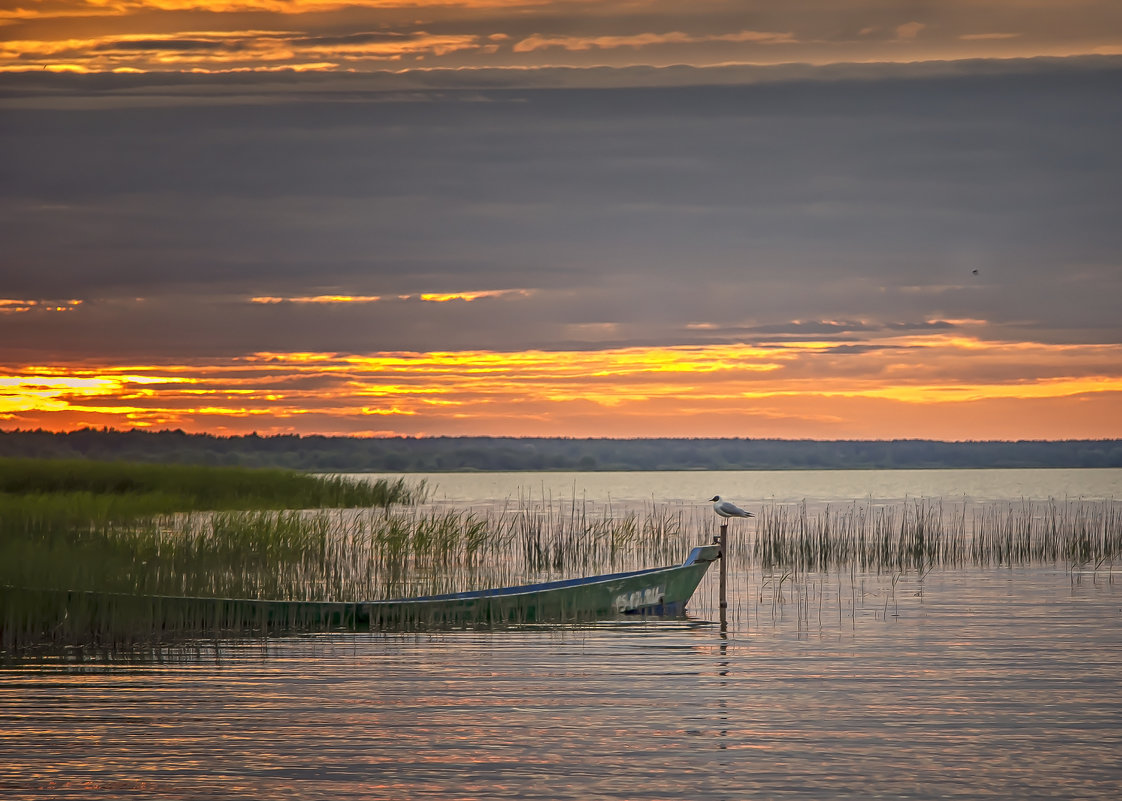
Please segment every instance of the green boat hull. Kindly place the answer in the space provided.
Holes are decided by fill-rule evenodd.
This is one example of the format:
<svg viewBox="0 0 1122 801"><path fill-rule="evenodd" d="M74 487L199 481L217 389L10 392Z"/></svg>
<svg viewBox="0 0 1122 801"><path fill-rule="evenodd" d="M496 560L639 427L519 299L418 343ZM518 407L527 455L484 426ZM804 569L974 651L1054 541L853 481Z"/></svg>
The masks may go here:
<svg viewBox="0 0 1122 801"><path fill-rule="evenodd" d="M570 623L626 616L680 616L720 549L716 545L696 547L683 565L484 591L402 599L353 602L311 602L140 595L75 591L0 589L0 598L11 613L1 616L6 629L21 628L21 618L30 627L37 621L52 620L74 632L85 630L89 642L119 641L116 621L128 621L128 629L159 634L249 634L286 631L416 629L538 623ZM24 629L20 640L32 633Z"/></svg>

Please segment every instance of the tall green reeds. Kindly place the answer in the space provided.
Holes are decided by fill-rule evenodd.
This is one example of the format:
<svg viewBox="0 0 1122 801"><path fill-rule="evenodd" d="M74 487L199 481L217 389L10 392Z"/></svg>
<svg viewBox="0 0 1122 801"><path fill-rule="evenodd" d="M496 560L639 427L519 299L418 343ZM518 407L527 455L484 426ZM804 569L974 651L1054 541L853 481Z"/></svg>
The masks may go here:
<svg viewBox="0 0 1122 801"><path fill-rule="evenodd" d="M287 509L370 506L387 506L393 503L413 503L423 499L426 487L406 485L405 479L366 481L340 476L320 475L275 469L67 460L0 459L0 515L29 513L74 518L110 516L120 517L207 509Z"/></svg>
<svg viewBox="0 0 1122 801"><path fill-rule="evenodd" d="M0 497L0 589L0 647L7 652L34 641L61 644L133 642L166 635L169 621L130 599L156 596L338 602L414 597L666 565L680 561L691 547L711 541L720 523L708 507L647 504L625 508L525 498L479 510L399 504L418 500L424 491L399 481L364 487L342 479L311 477L317 488L298 487L291 474L243 476L210 469L210 479L177 482L175 470L145 479L132 475L124 490L108 468L62 479L45 474L34 480L4 477ZM1122 555L1122 505L1114 501L1057 501L977 504L917 498L897 503L856 502L813 509L806 504L764 504L756 519L730 523L732 572L756 568L785 576L813 571L896 574L945 567L1028 564L1102 565ZM200 601L196 607L180 605L174 625L193 630L234 623L215 610L214 601Z"/></svg>
<svg viewBox="0 0 1122 801"><path fill-rule="evenodd" d="M845 567L863 571L923 570L936 565L949 566L962 564L966 555L967 529L961 509L945 509L942 501L915 500L892 506L876 506L854 502L846 507L830 507L810 515L805 503L795 506L766 506L760 514L758 531L752 542L750 557L761 566L813 570L827 570Z"/></svg>
<svg viewBox="0 0 1122 801"><path fill-rule="evenodd" d="M388 509L392 505L423 499L426 487L407 485L402 479L370 481L277 470L15 459L1 459L0 464L0 647L4 652L29 638L66 641L95 633L100 637L135 634L134 620L104 620L105 606L91 605L92 592L110 596L172 595L258 597L305 597L313 593L346 592L338 572L346 560L336 553L339 538L326 512L298 510L348 507ZM91 614L87 625L73 626L82 609Z"/></svg>
<svg viewBox="0 0 1122 801"><path fill-rule="evenodd" d="M757 531L742 545L742 556L761 567L824 571L844 568L872 572L894 572L973 565L1100 564L1122 556L1122 506L1114 501L1084 501L1006 502L975 505L918 499L897 504L877 505L856 502L843 506L829 506L810 514L805 503L793 506L766 505L760 514Z"/></svg>

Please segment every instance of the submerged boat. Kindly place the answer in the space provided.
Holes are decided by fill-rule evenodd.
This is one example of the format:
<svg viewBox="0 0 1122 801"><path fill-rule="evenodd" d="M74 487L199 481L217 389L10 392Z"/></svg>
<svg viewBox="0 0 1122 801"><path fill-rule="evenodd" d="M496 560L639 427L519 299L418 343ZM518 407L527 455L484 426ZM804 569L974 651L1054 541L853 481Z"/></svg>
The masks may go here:
<svg viewBox="0 0 1122 801"><path fill-rule="evenodd" d="M620 615L680 616L712 562L719 558L719 545L697 546L681 565L495 589L357 604L356 615L360 621L380 622L407 621L440 621L525 622L589 620Z"/></svg>
<svg viewBox="0 0 1122 801"><path fill-rule="evenodd" d="M146 595L77 591L19 591L21 605L38 607L32 618L54 618L71 630L84 630L94 640L116 639L113 622L129 621L128 629L159 633L247 633L289 630L367 630L555 622L579 622L623 616L680 616L712 562L721 557L718 544L695 547L681 565L494 589L409 598L354 602L293 601Z"/></svg>

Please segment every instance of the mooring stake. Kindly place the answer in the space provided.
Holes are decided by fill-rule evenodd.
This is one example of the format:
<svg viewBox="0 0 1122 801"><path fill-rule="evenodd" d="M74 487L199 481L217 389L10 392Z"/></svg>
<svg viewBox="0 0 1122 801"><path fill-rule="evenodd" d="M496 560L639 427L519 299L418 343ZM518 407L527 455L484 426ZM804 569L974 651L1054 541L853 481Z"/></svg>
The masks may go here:
<svg viewBox="0 0 1122 801"><path fill-rule="evenodd" d="M719 577L719 605L721 610L728 609L727 596L727 538L728 522L721 523L719 536L720 554Z"/></svg>

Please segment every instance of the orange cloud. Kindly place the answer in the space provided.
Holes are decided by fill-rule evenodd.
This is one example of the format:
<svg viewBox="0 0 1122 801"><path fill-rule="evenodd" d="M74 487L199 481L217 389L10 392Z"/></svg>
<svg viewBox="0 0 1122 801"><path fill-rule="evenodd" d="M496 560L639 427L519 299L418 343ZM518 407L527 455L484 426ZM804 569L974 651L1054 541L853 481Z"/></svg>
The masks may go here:
<svg viewBox="0 0 1122 801"><path fill-rule="evenodd" d="M68 371L55 368L41 368L31 367L18 374L0 375L0 416L10 418L14 413L71 411L82 408L85 402L93 399L104 398L111 402L128 397L140 397L135 388L144 385L190 383L193 379L181 376L153 376L129 372L76 370ZM110 405L101 408L114 410L115 415L143 411L142 407L123 407ZM151 397L156 393L146 393Z"/></svg>
<svg viewBox="0 0 1122 801"><path fill-rule="evenodd" d="M799 341L756 346L737 344L613 349L589 351L320 353L267 353L201 364L10 368L0 374L0 415L10 426L60 428L82 425L171 426L200 430L342 433L370 430L369 418L380 417L395 433L598 436L681 435L994 438L1122 435L1122 346L989 342L958 336L892 336L853 350L854 343Z"/></svg>
<svg viewBox="0 0 1122 801"><path fill-rule="evenodd" d="M962 40L969 41L1001 40L1020 38L1022 33L1005 33L996 32L992 33L965 34L958 37Z"/></svg>
<svg viewBox="0 0 1122 801"><path fill-rule="evenodd" d="M57 300L27 299L0 299L0 314L12 314L36 311L59 312L72 311L84 302L79 299Z"/></svg>
<svg viewBox="0 0 1122 801"><path fill-rule="evenodd" d="M440 303L454 301L470 302L483 298L493 298L528 297L534 294L533 290L517 289L504 289L502 290L484 290L442 293L423 293L419 296L401 295L394 299L405 301L419 297L421 301ZM284 303L303 304L332 304L375 303L383 300L383 296L318 295L316 296L293 296L289 297L271 296L259 296L250 298L250 303L272 305Z"/></svg>
<svg viewBox="0 0 1122 801"><path fill-rule="evenodd" d="M64 16L118 16L149 11L184 11L218 13L264 12L294 15L366 8L376 10L432 7L445 8L464 8L481 10L550 5L550 0L408 0L404 2L389 2L381 0L71 0L67 2L54 3L42 8L29 4L14 8L0 10L0 19L40 19Z"/></svg>
<svg viewBox="0 0 1122 801"><path fill-rule="evenodd" d="M254 297L250 299L253 304L277 304L281 303L314 304L357 303L371 303L381 300L380 296L323 295L315 296L280 297L266 296Z"/></svg>
<svg viewBox="0 0 1122 801"><path fill-rule="evenodd" d="M638 48L654 45L675 44L691 44L709 42L751 42L765 44L789 44L797 42L792 33L783 33L743 30L735 33L706 35L693 35L678 31L663 33L645 33L626 35L581 37L577 36L544 36L536 33L514 44L514 52L527 52L554 47L572 51L581 51L593 49Z"/></svg>
<svg viewBox="0 0 1122 801"><path fill-rule="evenodd" d="M729 30L726 4L654 4L614 0L301 0L53 0L15 4L0 11L0 25L15 29L0 49L0 71L109 72L148 71L214 72L295 70L378 70L393 66L493 67L576 66L602 61L614 66L667 65L669 60L697 66L741 62L818 64L1116 54L1120 52L1114 0L1085 0L1074 15L1061 3L956 3L947 8L918 9L877 2L774 4L759 21L772 30ZM229 43L228 49L198 41L198 34L177 28L200 19L213 28L243 28L249 18L284 33L239 38L239 31L210 34ZM674 46L673 54L651 55L651 47ZM661 30L650 30L652 16L657 16ZM788 45L769 50L755 45Z"/></svg>
<svg viewBox="0 0 1122 801"><path fill-rule="evenodd" d="M420 295L421 301L432 302L446 302L458 300L468 302L483 298L522 297L529 297L534 294L532 290L518 289L509 289L505 290L490 290L444 293L425 293Z"/></svg>
<svg viewBox="0 0 1122 801"><path fill-rule="evenodd" d="M928 25L915 21L898 25L895 30L896 36L896 41L911 41L916 39L918 35Z"/></svg>
<svg viewBox="0 0 1122 801"><path fill-rule="evenodd" d="M473 34L438 35L416 30L401 34L385 33L361 33L340 37L315 37L292 31L262 30L195 31L185 30L169 35L158 35L126 33L85 38L16 39L0 42L0 71L21 71L31 69L84 72L111 71L118 72L151 70L222 71L251 68L266 71L279 68L297 70L332 69L351 61L377 62L398 60L405 56L442 56L461 50L481 49L492 46L487 37Z"/></svg>

